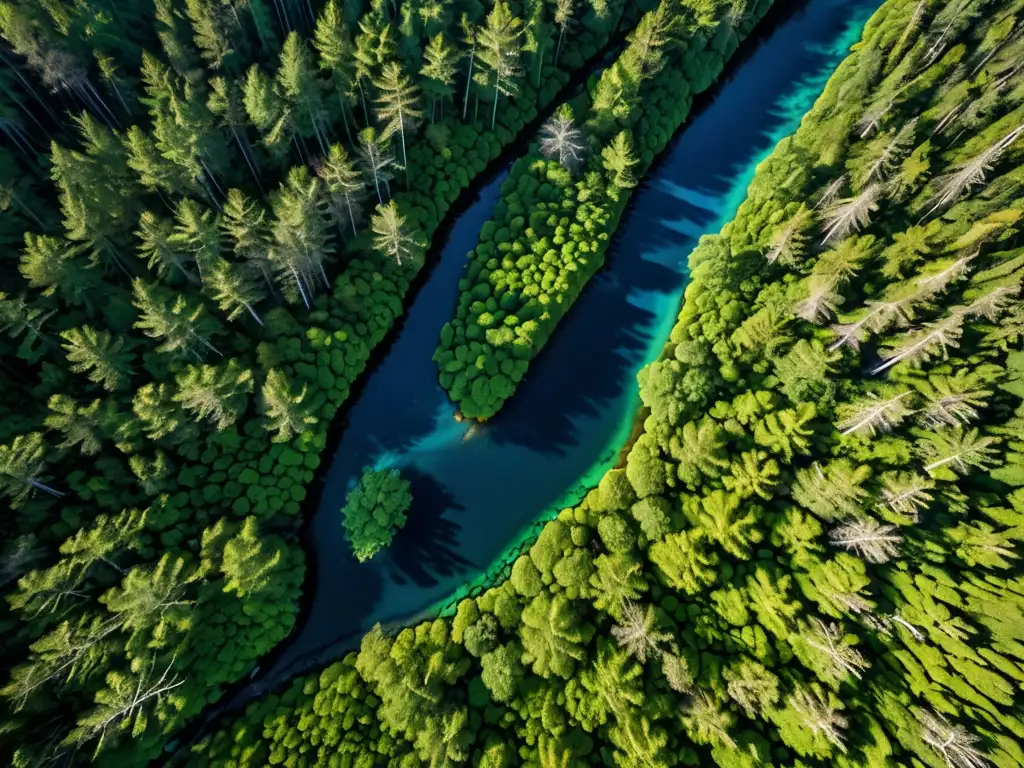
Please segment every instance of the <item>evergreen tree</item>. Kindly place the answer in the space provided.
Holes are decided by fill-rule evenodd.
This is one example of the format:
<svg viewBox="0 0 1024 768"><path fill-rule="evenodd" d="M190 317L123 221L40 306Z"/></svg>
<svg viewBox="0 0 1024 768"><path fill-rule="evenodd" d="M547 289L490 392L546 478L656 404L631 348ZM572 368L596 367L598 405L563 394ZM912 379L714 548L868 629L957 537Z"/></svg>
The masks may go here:
<svg viewBox="0 0 1024 768"><path fill-rule="evenodd" d="M91 381L101 384L107 391L115 391L127 384L132 374L132 364L134 356L131 352L124 350L125 340L106 331L98 330L88 325L84 325L61 332L68 359L71 364L71 370L77 373L86 373Z"/></svg>
<svg viewBox="0 0 1024 768"><path fill-rule="evenodd" d="M390 192L389 181L395 177L389 167L395 162L386 136L379 136L374 128L369 127L362 130L359 135L359 160L364 172L368 177L372 178L379 203L383 206L384 198L381 192L382 185L386 190L390 199Z"/></svg>
<svg viewBox="0 0 1024 768"><path fill-rule="evenodd" d="M176 378L177 391L172 398L193 414L195 421L208 421L218 430L226 429L236 422L248 405L248 395L252 392L253 384L252 371L243 367L232 358L226 364L214 365L188 366L185 371Z"/></svg>
<svg viewBox="0 0 1024 768"><path fill-rule="evenodd" d="M374 81L379 93L377 104L377 116L384 124L383 136L390 138L396 133L400 134L403 159L402 163L406 176L406 186L409 187L409 171L406 147L406 129L413 130L423 115L418 106L419 90L396 62L389 62L383 66L379 79Z"/></svg>
<svg viewBox="0 0 1024 768"><path fill-rule="evenodd" d="M430 118L433 123L439 115L443 119L445 102L453 98L455 91L454 85L458 68L459 53L448 43L443 34L438 34L431 39L424 51L424 62L420 72L424 96L430 102Z"/></svg>
<svg viewBox="0 0 1024 768"><path fill-rule="evenodd" d="M245 311L260 325L264 322L253 307L266 297L265 284L259 281L258 275L248 274L243 267L229 262L223 259L218 259L212 263L204 282L204 290L217 302L218 306L226 315L228 320L235 320Z"/></svg>
<svg viewBox="0 0 1024 768"><path fill-rule="evenodd" d="M637 183L632 170L638 163L633 148L632 136L627 129L617 134L610 144L602 148L602 156L603 166L610 175L610 194L613 199L618 199L621 190L633 188Z"/></svg>
<svg viewBox="0 0 1024 768"><path fill-rule="evenodd" d="M179 238L175 237L173 222L159 217L148 211L144 211L140 216L138 229L135 233L140 242L138 253L147 259L147 267L155 271L159 277L164 278L176 273L184 277L189 283L198 284L199 280L186 266L194 261L193 255L183 248Z"/></svg>
<svg viewBox="0 0 1024 768"><path fill-rule="evenodd" d="M267 429L275 433L274 440L278 442L287 442L294 436L308 431L310 427L318 422L307 396L307 388L304 384L298 394L294 394L293 386L287 375L276 369L270 369L262 388L262 396L265 409Z"/></svg>
<svg viewBox="0 0 1024 768"><path fill-rule="evenodd" d="M493 100L491 129L494 130L499 94L511 97L518 93L518 84L514 81L522 75L520 60L522 45L523 27L522 20L514 16L508 4L501 0L497 1L487 17L485 25L478 32L479 51L477 55L485 70L481 77L482 84L493 90Z"/></svg>
<svg viewBox="0 0 1024 768"><path fill-rule="evenodd" d="M338 100L339 110L349 142L353 142L353 135L349 113L351 106L349 99L355 81L354 50L350 31L339 0L328 0L317 20L314 35L314 45L319 55L319 68L330 76L332 88Z"/></svg>
<svg viewBox="0 0 1024 768"><path fill-rule="evenodd" d="M13 509L19 508L27 501L36 489L55 497L60 497L65 495L45 483L49 477L45 474L47 447L41 434L33 432L28 434L15 436L11 442L0 444L0 492L8 499Z"/></svg>
<svg viewBox="0 0 1024 768"><path fill-rule="evenodd" d="M378 204L370 225L374 235L373 245L377 251L393 259L401 267L406 261L414 261L422 255L424 249L417 235L408 228L405 216L401 214L395 201L391 200L386 206Z"/></svg>
<svg viewBox="0 0 1024 768"><path fill-rule="evenodd" d="M272 235L270 227L266 220L266 213L259 202L248 199L240 190L230 189L226 197L222 215L219 222L222 232L228 240L235 256L253 273L261 276L269 289L273 289L272 271L273 267L270 257L272 242Z"/></svg>
<svg viewBox="0 0 1024 768"><path fill-rule="evenodd" d="M304 139L315 137L321 152L327 154L327 142L325 122L326 110L323 100L323 85L319 78L309 51L301 37L294 30L286 38L282 49L276 80L280 95L292 117L292 121L299 136Z"/></svg>
<svg viewBox="0 0 1024 768"><path fill-rule="evenodd" d="M258 164L246 133L248 118L242 96L232 82L222 77L216 77L209 81L210 93L207 106L211 114L216 117L220 125L230 132L243 157L258 188L262 191L262 186Z"/></svg>
<svg viewBox="0 0 1024 768"><path fill-rule="evenodd" d="M317 175L323 180L329 208L332 216L343 236L349 228L354 238L357 234L357 225L362 221L362 204L365 197L366 186L362 176L344 148L337 143L330 147L327 155L317 168Z"/></svg>
<svg viewBox="0 0 1024 768"><path fill-rule="evenodd" d="M209 319L202 306L155 284L148 284L137 278L133 284L134 304L141 314L135 325L151 338L160 340L157 351L201 358L207 350L221 356L220 351L212 344L211 339L217 325Z"/></svg>
<svg viewBox="0 0 1024 768"><path fill-rule="evenodd" d="M301 300L308 309L311 305L320 281L326 289L330 285L323 265L328 258L332 242L330 214L323 205L319 179L311 177L304 167L292 170L274 198L274 221L272 227L275 246L271 253L271 260L277 280L283 287L284 295L291 301Z"/></svg>

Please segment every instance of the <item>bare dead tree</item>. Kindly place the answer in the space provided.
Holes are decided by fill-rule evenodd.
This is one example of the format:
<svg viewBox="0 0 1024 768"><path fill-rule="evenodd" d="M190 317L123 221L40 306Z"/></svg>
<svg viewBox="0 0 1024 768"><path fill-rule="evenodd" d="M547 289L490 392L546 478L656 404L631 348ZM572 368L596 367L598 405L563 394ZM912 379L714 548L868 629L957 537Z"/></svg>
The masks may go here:
<svg viewBox="0 0 1024 768"><path fill-rule="evenodd" d="M795 310L796 314L803 319L816 324L822 324L834 315L844 299L836 290L838 283L833 277L821 277L812 275L808 282L808 297L796 305Z"/></svg>
<svg viewBox="0 0 1024 768"><path fill-rule="evenodd" d="M845 634L842 627L835 623L826 624L815 618L815 628L810 637L805 638L808 645L820 653L824 662L824 672L838 681L843 679L848 675L852 675L859 680L862 676L861 670L867 669L870 664L859 651L844 642Z"/></svg>
<svg viewBox="0 0 1024 768"><path fill-rule="evenodd" d="M872 212L877 210L882 191L882 186L876 183L872 183L867 186L856 196L838 201L827 210L825 216L825 235L821 245L827 244L831 241L841 239L869 225Z"/></svg>
<svg viewBox="0 0 1024 768"><path fill-rule="evenodd" d="M789 703L802 717L805 725L812 733L821 735L845 754L846 752L844 730L848 725L848 720L839 713L838 708L831 706L817 690L812 692L806 689L799 689L789 697Z"/></svg>
<svg viewBox="0 0 1024 768"><path fill-rule="evenodd" d="M940 354L944 360L948 358L948 348L957 346L963 331L964 315L954 310L949 316L928 324L921 330L908 336L904 342L893 349L883 354L885 362L871 370L871 374L877 374L905 360L914 363L920 363L926 361L936 354Z"/></svg>
<svg viewBox="0 0 1024 768"><path fill-rule="evenodd" d="M837 199L847 180L845 173L831 182L822 190L815 205L813 210L829 209Z"/></svg>
<svg viewBox="0 0 1024 768"><path fill-rule="evenodd" d="M184 684L188 680L175 673L174 668L176 659L172 658L157 679L153 679L157 666L155 660L139 673L123 674L113 673L108 677L109 687L105 689L95 708L80 719L78 725L69 736L70 743L79 746L97 739L97 752L104 747L110 730L114 728L120 731L130 730L144 718L143 711L150 704L162 701L167 694Z"/></svg>
<svg viewBox="0 0 1024 768"><path fill-rule="evenodd" d="M979 737L967 731L963 726L952 724L941 715L927 711L921 711L916 715L921 728L921 739L935 749L942 757L950 768L983 768L989 764L985 756L974 746L980 741Z"/></svg>
<svg viewBox="0 0 1024 768"><path fill-rule="evenodd" d="M991 171L1002 155L1024 132L1024 126L1019 126L1005 135L1004 137L981 152L972 160L960 166L952 173L942 179L931 208L925 214L926 218L936 211L955 202L966 192L977 186L985 183L987 174Z"/></svg>
<svg viewBox="0 0 1024 768"><path fill-rule="evenodd" d="M584 145L581 131L575 126L571 112L567 110L559 110L545 123L541 130L540 152L546 157L556 159L563 167L571 172L575 172L581 166L584 149Z"/></svg>
<svg viewBox="0 0 1024 768"><path fill-rule="evenodd" d="M843 435L847 435L864 430L873 436L879 433L888 433L897 426L909 415L913 413L907 399L915 394L911 389L898 394L883 398L871 393L851 405L851 414L837 425Z"/></svg>
<svg viewBox="0 0 1024 768"><path fill-rule="evenodd" d="M670 688L677 693L690 693L694 682L692 674L685 660L674 654L666 652L661 654L661 664L662 672Z"/></svg>
<svg viewBox="0 0 1024 768"><path fill-rule="evenodd" d="M854 551L862 558L868 562L876 564L882 564L897 556L902 538L896 526L883 524L869 517L863 517L840 524L830 532L830 542L835 546Z"/></svg>
<svg viewBox="0 0 1024 768"><path fill-rule="evenodd" d="M964 278L968 273L971 262L978 256L979 251L975 250L974 252L963 254L952 263L937 273L923 276L915 281L917 288L915 299L923 299L945 290L952 282Z"/></svg>
<svg viewBox="0 0 1024 768"><path fill-rule="evenodd" d="M624 601L622 608L621 624L612 627L611 632L618 645L643 664L649 657L657 659L663 652L662 646L674 644L673 636L658 629L656 612L653 605L642 606L631 601Z"/></svg>
<svg viewBox="0 0 1024 768"><path fill-rule="evenodd" d="M911 318L912 297L885 301L866 301L865 306L868 310L865 316L853 323L833 324L829 329L837 335L837 339L829 348L831 352L844 346L848 346L855 351L859 349L860 343L873 333L879 333L892 327L905 328L909 326Z"/></svg>

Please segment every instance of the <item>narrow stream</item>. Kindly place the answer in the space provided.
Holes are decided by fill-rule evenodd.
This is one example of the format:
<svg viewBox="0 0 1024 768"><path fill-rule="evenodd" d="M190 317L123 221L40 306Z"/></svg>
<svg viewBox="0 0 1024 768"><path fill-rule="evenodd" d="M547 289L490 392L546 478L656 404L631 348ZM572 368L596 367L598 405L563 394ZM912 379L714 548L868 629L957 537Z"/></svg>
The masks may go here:
<svg viewBox="0 0 1024 768"><path fill-rule="evenodd" d="M780 139L794 129L881 0L810 0L759 44L705 109L695 116L636 192L609 253L607 266L592 282L532 368L519 392L495 419L477 427L454 421L455 410L438 383L432 356L441 327L451 314L466 256L497 199L507 169L490 182L453 227L438 264L416 298L389 353L366 381L326 470L325 483L310 533L316 586L308 615L270 669L262 670L251 688L272 686L316 656L338 650L376 623L403 622L426 612L476 582L528 537L537 522L576 502L615 461L630 432L639 402L635 377L642 366L657 357L674 322L685 283L687 257L701 234L717 231L736 211L757 165ZM389 549L363 565L352 557L343 536L340 509L364 466L399 467L411 481L414 500L406 525Z"/></svg>

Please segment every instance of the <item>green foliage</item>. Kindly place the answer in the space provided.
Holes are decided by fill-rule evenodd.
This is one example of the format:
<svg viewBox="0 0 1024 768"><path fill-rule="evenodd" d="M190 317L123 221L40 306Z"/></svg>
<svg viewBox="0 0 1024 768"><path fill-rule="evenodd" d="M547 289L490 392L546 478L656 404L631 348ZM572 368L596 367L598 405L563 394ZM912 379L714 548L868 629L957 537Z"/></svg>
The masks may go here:
<svg viewBox="0 0 1024 768"><path fill-rule="evenodd" d="M356 557L362 562L371 558L382 549L390 545L396 531L405 526L407 513L412 501L409 482L401 477L399 470L377 470L365 469L354 489L349 492L342 513L346 538L349 542Z"/></svg>

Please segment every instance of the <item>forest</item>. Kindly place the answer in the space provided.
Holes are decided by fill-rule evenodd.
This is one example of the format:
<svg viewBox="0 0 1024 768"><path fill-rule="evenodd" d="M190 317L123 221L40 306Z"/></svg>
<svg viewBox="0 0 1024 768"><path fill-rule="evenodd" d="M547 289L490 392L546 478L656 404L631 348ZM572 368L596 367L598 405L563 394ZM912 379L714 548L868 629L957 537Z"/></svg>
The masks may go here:
<svg viewBox="0 0 1024 768"><path fill-rule="evenodd" d="M91 761L120 765L154 760L174 733L254 668L293 629L306 560L298 541L301 505L325 447L328 425L403 307L402 300L447 209L558 93L632 22L622 4L476 3L339 3L193 1L45 3L0 3L2 239L6 256L0 266L0 495L3 499L4 660L2 749L16 766Z"/></svg>
<svg viewBox="0 0 1024 768"><path fill-rule="evenodd" d="M799 127L761 163L735 218L689 253L691 279L663 353L639 374L640 422L622 462L576 505L559 512L503 578L458 603L454 615L367 633L353 652L194 731L190 728L294 630L307 567L298 532L332 424L401 316L450 209L509 147L523 146L467 265L435 356L440 383L466 419L494 417L598 269L637 184L771 3L752 0L512 1L82 0L73 4L0 1L0 241L0 466L3 658L1 752L12 766L177 764L199 766L626 766L1012 768L1024 764L1024 576L1017 551L1024 534L1024 249L1020 237L1024 172L1024 3L1019 0L884 0ZM366 473L337 516L359 558L376 556L405 521L410 489L397 472Z"/></svg>

